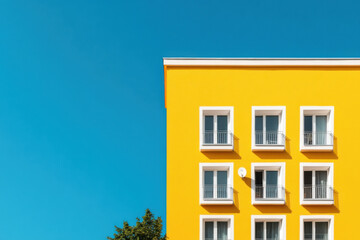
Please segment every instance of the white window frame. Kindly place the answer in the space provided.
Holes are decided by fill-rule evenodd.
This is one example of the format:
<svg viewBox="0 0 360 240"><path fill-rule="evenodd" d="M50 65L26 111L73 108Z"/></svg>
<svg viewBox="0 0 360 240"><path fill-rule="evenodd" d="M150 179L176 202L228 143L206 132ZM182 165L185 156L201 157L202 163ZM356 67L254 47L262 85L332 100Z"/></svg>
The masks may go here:
<svg viewBox="0 0 360 240"><path fill-rule="evenodd" d="M304 171L328 171L327 184L331 188L332 192L328 192L327 194L331 194L333 197L334 181L334 164L332 163L300 163L300 204L303 205L332 205L334 204L334 200L305 200L304 197ZM313 181L314 183L314 178Z"/></svg>
<svg viewBox="0 0 360 240"><path fill-rule="evenodd" d="M269 222L273 222L277 221L280 222L279 227L279 235L280 235L279 239L284 240L286 240L286 216L284 215L252 215L251 218L251 240L256 240L255 237L255 222L265 222L263 223Z"/></svg>
<svg viewBox="0 0 360 240"><path fill-rule="evenodd" d="M234 216L232 215L200 215L200 240L204 240L205 228L205 222L208 221L215 221L213 222L220 221L228 221L228 239L233 240L234 238ZM214 234L214 239L216 240L217 238L217 233L215 230ZM217 225L215 223L214 225L215 229Z"/></svg>
<svg viewBox="0 0 360 240"><path fill-rule="evenodd" d="M234 124L234 108L231 106L226 106L222 107L218 106L220 107L200 107L200 114L199 121L200 129L199 127L200 133L200 151L233 151L233 146L234 146L233 142ZM228 136L228 140L229 144L204 144L203 141L204 137L205 119L205 115L213 115L214 117L214 130L217 129L217 119L216 115L228 115L228 129L229 133ZM214 134L214 142L216 139L216 134Z"/></svg>
<svg viewBox="0 0 360 240"><path fill-rule="evenodd" d="M301 106L300 109L300 151L303 152L319 151L324 152L329 152L333 151L333 146L334 124L334 106ZM316 115L327 115L327 130L331 136L327 137L327 141L331 142L333 144L329 145L305 145L304 142L304 117L307 116L313 116L313 132L316 131L316 127L315 120L314 116L318 116Z"/></svg>
<svg viewBox="0 0 360 240"><path fill-rule="evenodd" d="M334 216L332 215L303 215L301 216L300 217L300 240L304 240L304 222L308 221L315 222L329 222L328 233L328 240L334 240ZM314 233L314 227L313 229L313 235Z"/></svg>
<svg viewBox="0 0 360 240"><path fill-rule="evenodd" d="M285 166L286 166L284 162L274 162L272 163L252 163L251 166L251 186L252 190L251 193L252 205L284 205L286 201L285 200L286 195L285 192ZM261 199L261 200L256 199L256 192L255 177L255 173L257 170L274 171L279 171L278 184L279 186L283 187L284 190L279 192L280 195L279 200Z"/></svg>
<svg viewBox="0 0 360 240"><path fill-rule="evenodd" d="M286 137L286 107L284 106L253 106L252 109L252 151L284 151L285 149ZM258 116L263 116L263 123L265 126L265 116L267 115L278 115L279 117L279 126L278 131L282 133L283 133L284 137L283 141L281 144L271 145L261 144L263 145L257 145L256 143L255 128L255 117ZM266 127L264 126L262 131L266 131Z"/></svg>
<svg viewBox="0 0 360 240"><path fill-rule="evenodd" d="M199 187L200 205L230 205L234 204L233 197L233 163L200 163L199 166ZM205 200L203 195L204 195L203 187L204 183L204 172L206 171L228 171L228 177L227 181L230 188L229 193L229 199L219 200Z"/></svg>

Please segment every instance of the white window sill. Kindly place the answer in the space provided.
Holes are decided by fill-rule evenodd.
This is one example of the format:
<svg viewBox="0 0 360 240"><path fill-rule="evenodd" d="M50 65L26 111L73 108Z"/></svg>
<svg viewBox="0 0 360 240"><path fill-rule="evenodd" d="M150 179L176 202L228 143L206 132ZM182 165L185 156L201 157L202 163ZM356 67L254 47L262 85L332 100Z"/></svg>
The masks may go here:
<svg viewBox="0 0 360 240"><path fill-rule="evenodd" d="M234 204L233 200L202 200L200 203L200 205L232 205Z"/></svg>
<svg viewBox="0 0 360 240"><path fill-rule="evenodd" d="M275 151L273 152L285 151L285 145L254 145L256 146L252 146L252 151Z"/></svg>
<svg viewBox="0 0 360 240"><path fill-rule="evenodd" d="M218 144L220 145L201 145L200 147L200 151L233 151L234 149L232 144L226 144L222 145Z"/></svg>
<svg viewBox="0 0 360 240"><path fill-rule="evenodd" d="M285 205L285 200L256 200L252 202L252 205Z"/></svg>
<svg viewBox="0 0 360 240"><path fill-rule="evenodd" d="M332 200L303 200L299 203L302 205L334 205L334 201Z"/></svg>
<svg viewBox="0 0 360 240"><path fill-rule="evenodd" d="M319 146L313 145L315 146L301 146L300 151L303 152L332 152L333 150L333 145Z"/></svg>

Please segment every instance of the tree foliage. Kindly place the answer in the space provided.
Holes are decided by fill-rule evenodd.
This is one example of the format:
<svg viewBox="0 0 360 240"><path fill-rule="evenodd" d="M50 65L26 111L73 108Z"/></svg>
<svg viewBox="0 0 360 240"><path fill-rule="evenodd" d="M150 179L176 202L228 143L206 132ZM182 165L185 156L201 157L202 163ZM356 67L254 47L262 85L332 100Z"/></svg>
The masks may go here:
<svg viewBox="0 0 360 240"><path fill-rule="evenodd" d="M115 226L116 232L113 238L107 237L108 240L165 240L167 236L161 236L162 230L162 220L160 217L156 218L149 209L146 209L146 213L142 218L142 222L138 217L135 226L130 226L128 222L124 221L122 228Z"/></svg>

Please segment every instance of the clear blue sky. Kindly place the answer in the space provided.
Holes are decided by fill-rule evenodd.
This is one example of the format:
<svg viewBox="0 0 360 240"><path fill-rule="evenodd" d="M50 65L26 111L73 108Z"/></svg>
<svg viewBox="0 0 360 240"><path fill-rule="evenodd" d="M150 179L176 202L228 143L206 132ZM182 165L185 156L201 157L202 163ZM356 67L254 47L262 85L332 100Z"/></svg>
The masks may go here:
<svg viewBox="0 0 360 240"><path fill-rule="evenodd" d="M114 232L113 225L121 225L123 220L134 222L135 217L141 216L148 207L157 215L165 218L166 116L164 105L162 56L210 57L360 57L360 2L355 0L304 0L300 1L278 0L194 0L169 1L147 0L42 0L1 0L0 5L0 240L34 239L39 240L103 239Z"/></svg>

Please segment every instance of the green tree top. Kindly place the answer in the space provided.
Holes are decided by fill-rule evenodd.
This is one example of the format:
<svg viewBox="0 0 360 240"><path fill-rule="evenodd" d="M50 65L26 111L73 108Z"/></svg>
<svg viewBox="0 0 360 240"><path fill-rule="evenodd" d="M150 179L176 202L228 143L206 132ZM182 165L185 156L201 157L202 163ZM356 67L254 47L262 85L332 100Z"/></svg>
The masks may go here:
<svg viewBox="0 0 360 240"><path fill-rule="evenodd" d="M116 233L115 233L113 238L107 237L108 240L165 240L166 236L161 237L162 229L162 220L159 216L156 220L154 216L149 209L146 209L146 214L142 217L142 221L138 218L135 226L130 226L127 221L124 221L122 228L115 226Z"/></svg>

